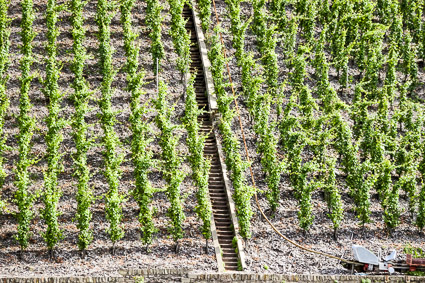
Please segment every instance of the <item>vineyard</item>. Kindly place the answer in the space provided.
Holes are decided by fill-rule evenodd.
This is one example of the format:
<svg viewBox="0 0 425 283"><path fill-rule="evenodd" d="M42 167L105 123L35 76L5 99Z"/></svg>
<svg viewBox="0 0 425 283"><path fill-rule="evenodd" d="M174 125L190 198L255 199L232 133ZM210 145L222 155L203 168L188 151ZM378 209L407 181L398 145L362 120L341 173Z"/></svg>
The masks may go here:
<svg viewBox="0 0 425 283"><path fill-rule="evenodd" d="M179 0L115 1L47 0L0 0L0 275L35 274L100 274L117 272L118 268L163 267L175 266L201 270L218 270L211 239L212 215L217 212L210 200L215 160L207 155L205 147L214 131L223 153L238 223L238 234L243 240L247 269L256 272L301 273L344 273L337 261L298 251L274 233L257 210L254 194L274 225L288 237L310 248L344 257L352 244L360 244L374 251L396 249L401 253L408 243L424 248L425 206L425 91L425 3L417 0L337 0L333 1L299 0L200 0L195 3ZM191 69L193 46L183 13L185 5L193 4L199 13L206 41L217 109L213 131L206 133L199 117L208 113L197 104L197 70Z"/></svg>

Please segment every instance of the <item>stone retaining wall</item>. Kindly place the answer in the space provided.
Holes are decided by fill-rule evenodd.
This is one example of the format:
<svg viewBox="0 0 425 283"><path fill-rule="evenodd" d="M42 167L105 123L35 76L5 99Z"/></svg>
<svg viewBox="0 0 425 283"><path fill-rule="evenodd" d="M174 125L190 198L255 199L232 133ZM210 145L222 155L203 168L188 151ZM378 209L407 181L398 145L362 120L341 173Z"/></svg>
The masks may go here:
<svg viewBox="0 0 425 283"><path fill-rule="evenodd" d="M134 282L134 280L130 280L130 281L125 278L121 277L35 277L23 278L25 277L20 278L16 277L12 278L2 278L0 274L0 283L103 283L107 282L122 283L127 283Z"/></svg>
<svg viewBox="0 0 425 283"><path fill-rule="evenodd" d="M189 279L183 279L182 282L190 283L195 282L199 283L214 282L233 282L231 283L247 282L252 283L279 282L292 283L299 282L338 283L370 283L375 282L390 283L409 282L414 283L425 282L425 277L403 276L394 276L380 275L370 276L348 275L293 275L271 274L248 274L189 274Z"/></svg>
<svg viewBox="0 0 425 283"><path fill-rule="evenodd" d="M388 283L398 283L405 282L416 283L425 282L425 277L377 275L373 276L345 275L293 275L271 274L260 274L239 272L235 273L195 273L188 269L133 269L129 270L120 270L121 277L50 277L14 278L2 278L0 269L0 283L102 283L106 282L121 283L143 283L147 282L164 283L172 283L176 282L191 283L205 283L209 282L222 283L228 282L237 283L255 283L278 282L293 283L297 282L340 283L373 283L377 282Z"/></svg>
<svg viewBox="0 0 425 283"><path fill-rule="evenodd" d="M127 282L142 283L148 282L163 283L167 283L182 282L182 280L188 279L188 275L192 271L188 269L139 269L141 270L135 269L131 269L129 270L121 270L120 273L122 276L126 278Z"/></svg>

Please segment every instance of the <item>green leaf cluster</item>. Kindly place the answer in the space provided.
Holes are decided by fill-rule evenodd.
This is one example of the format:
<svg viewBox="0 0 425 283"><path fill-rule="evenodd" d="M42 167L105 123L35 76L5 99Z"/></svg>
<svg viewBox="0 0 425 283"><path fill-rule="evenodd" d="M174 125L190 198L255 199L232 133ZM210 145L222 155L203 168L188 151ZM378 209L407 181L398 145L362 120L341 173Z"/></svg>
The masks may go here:
<svg viewBox="0 0 425 283"><path fill-rule="evenodd" d="M9 109L10 101L6 91L6 84L9 78L7 72L9 65L10 61L9 57L10 37L10 20L8 16L8 12L10 1L2 0L0 2L0 188L2 187L7 176L4 166L4 158L3 154L7 151L6 142L7 138L6 134L4 130L4 126L7 115ZM1 193L0 195L0 202L1 200Z"/></svg>
<svg viewBox="0 0 425 283"><path fill-rule="evenodd" d="M130 109L131 107L130 126L132 133L131 147L134 169L135 187L132 191L132 195L138 204L140 209L139 216L140 227L142 235L142 241L146 246L152 243L154 234L159 230L154 226L153 217L154 212L151 206L152 199L155 191L149 180L149 173L153 164L152 153L149 148L152 138L148 135L151 131L149 124L145 120L145 115L148 110L145 106L141 104L141 100L146 93L143 89L145 72L139 68L139 53L140 49L136 42L137 38L137 34L133 31L131 12L135 4L135 0L126 0L121 2L120 8L121 12L121 22L124 32L124 44L127 60L126 64L127 78L127 89L131 94Z"/></svg>
<svg viewBox="0 0 425 283"><path fill-rule="evenodd" d="M161 11L163 8L158 0L148 0L147 3L146 15L145 22L150 32L149 37L151 40L151 46L150 51L152 55L152 61L155 75L159 70L161 65L161 59L165 57L164 48L161 40L162 24L163 18L161 15ZM156 67L158 63L158 68Z"/></svg>
<svg viewBox="0 0 425 283"><path fill-rule="evenodd" d="M84 69L88 55L85 46L85 33L83 12L86 2L79 0L72 0L71 4L72 20L73 51L74 57L71 68L75 78L72 85L74 91L72 97L75 109L75 113L72 119L71 125L73 130L72 134L76 147L76 151L73 155L74 165L74 175L77 179L77 192L76 196L77 202L77 211L75 217L79 231L77 244L81 251L85 251L93 240L93 232L90 226L92 215L90 208L94 201L93 193L90 187L90 179L91 175L87 160L87 153L93 142L87 133L90 126L85 120L89 112L88 104L92 93L89 86L84 77Z"/></svg>
<svg viewBox="0 0 425 283"><path fill-rule="evenodd" d="M208 187L209 173L211 165L211 161L204 156L205 141L209 134L201 134L199 130L201 125L197 117L205 111L199 109L196 99L196 95L194 85L195 76L191 75L186 89L185 114L183 121L185 127L188 134L186 139L189 149L190 154L188 158L193 172L193 179L197 187L197 196L198 204L195 209L202 222L201 232L207 240L211 237L211 231L210 226L211 222L212 208L208 193Z"/></svg>
<svg viewBox="0 0 425 283"><path fill-rule="evenodd" d="M98 34L99 44L99 61L102 75L101 90L101 97L99 104L101 111L101 124L104 134L102 140L104 149L103 153L105 168L104 174L108 183L109 189L106 195L106 217L110 225L107 230L111 240L114 244L124 236L124 231L121 224L122 216L122 206L125 196L119 192L120 179L121 173L120 166L124 158L124 154L119 152L121 146L120 141L114 129L114 124L117 122L115 117L116 113L112 108L112 98L113 94L112 83L115 75L117 71L113 69L112 60L113 48L111 45L111 34L110 27L111 21L115 13L116 3L105 0L99 0L97 4L96 20L99 30Z"/></svg>
<svg viewBox="0 0 425 283"><path fill-rule="evenodd" d="M182 225L185 219L185 215L183 209L183 200L181 196L181 185L187 174L180 169L182 163L182 159L179 155L179 153L176 148L180 140L180 135L175 132L178 126L173 124L171 120L171 117L174 110L169 104L166 98L167 96L167 86L163 81L159 81L159 86L158 97L153 102L158 115L155 118L155 122L160 131L159 144L162 150L161 154L163 165L163 171L164 177L167 183L166 195L170 203L170 205L167 214L170 219L170 225L169 230L175 242L184 237L184 233Z"/></svg>
<svg viewBox="0 0 425 283"><path fill-rule="evenodd" d="M233 100L233 96L229 96L226 91L226 84L224 78L224 68L225 60L222 45L219 38L219 34L220 28L216 26L214 34L211 39L211 47L208 53L209 60L211 61L211 70L214 82L215 92L217 96L218 111L221 113L221 119L219 128L223 136L223 148L226 155L225 163L230 173L230 177L232 181L234 189L233 199L234 199L240 227L240 233L242 237L247 238L251 237L250 221L253 214L250 201L253 195L253 189L246 184L245 170L249 167L247 163L243 161L239 151L240 147L239 141L231 129L232 121L235 115L230 106Z"/></svg>
<svg viewBox="0 0 425 283"><path fill-rule="evenodd" d="M59 30L57 26L58 16L57 17L58 6L55 0L49 0L47 4L46 18L47 26L47 40L46 51L47 55L46 62L46 77L43 82L44 86L43 92L47 100L49 101L48 108L49 113L46 119L47 125L47 133L46 137L47 151L47 170L44 176L44 190L42 196L44 207L41 211L41 215L47 225L47 230L43 233L43 237L49 250L53 251L58 242L63 238L61 229L59 227L58 218L61 214L58 210L58 203L62 193L58 183L59 174L63 171L62 156L60 152L60 147L63 140L62 130L65 125L65 120L60 117L61 107L61 103L63 95L59 90L58 81L60 74L57 57L57 38L59 35Z"/></svg>
<svg viewBox="0 0 425 283"><path fill-rule="evenodd" d="M21 84L20 89L19 109L18 124L19 131L18 138L18 147L19 155L15 172L15 184L17 188L14 200L18 207L17 219L18 221L18 233L16 236L22 250L26 249L28 245L28 241L31 235L30 230L30 225L34 214L32 209L36 194L29 192L30 180L28 169L36 161L31 158L31 142L35 126L35 120L30 114L32 107L29 94L32 81L35 75L31 73L31 67L35 59L34 59L32 50L33 48L32 42L36 35L33 29L33 24L35 17L32 0L23 0L20 4L22 9L21 32L20 32L22 41L21 52L23 56L20 62L21 76L20 80Z"/></svg>

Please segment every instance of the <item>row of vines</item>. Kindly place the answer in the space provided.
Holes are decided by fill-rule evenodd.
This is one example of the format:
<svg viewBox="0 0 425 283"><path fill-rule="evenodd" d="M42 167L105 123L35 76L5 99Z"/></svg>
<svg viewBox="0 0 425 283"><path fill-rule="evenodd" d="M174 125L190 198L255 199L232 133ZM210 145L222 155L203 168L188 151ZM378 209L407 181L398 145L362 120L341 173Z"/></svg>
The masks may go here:
<svg viewBox="0 0 425 283"><path fill-rule="evenodd" d="M307 231L314 222L314 194L321 191L328 206L328 214L335 236L351 204L361 226L372 221L371 212L372 199L375 194L381 206L382 220L390 234L400 223L404 212L411 223L421 230L425 227L425 188L423 184L425 155L423 106L425 42L425 7L423 2L414 0L392 1L354 1L276 0L270 1L254 0L244 4L245 11L241 13L241 0L225 0L233 53L241 76L242 100L252 120L261 165L267 188L265 192L271 211L277 211L283 186L282 177L288 178L298 205L299 226ZM223 70L225 63L221 44L217 36L218 25L212 32L210 17L202 12L209 9L211 3L199 1L204 28L215 35L210 38L212 69L218 100L224 102L219 108L222 118L221 128L228 165L231 169L240 226L248 228L251 212L247 209L252 192L248 188L238 192L240 179L246 185L244 162L238 159L240 140L229 140L236 134L228 130L226 124L232 124L234 113L231 109L233 98L224 94L231 91ZM236 166L242 169L241 178L235 178ZM246 48L248 35L254 44ZM249 231L243 231L243 236L249 236Z"/></svg>
<svg viewBox="0 0 425 283"><path fill-rule="evenodd" d="M169 32L178 58L176 65L181 77L180 83L185 85L184 90L186 98L185 111L179 123L175 123L175 115L168 88L161 76L161 60L166 57L162 41L164 6L157 0L148 0L145 22L149 38L140 38L134 19L136 0L113 1L97 0L95 19L98 43L97 57L100 80L99 91L91 86L87 80L87 62L92 58L86 48L86 22L85 15L86 1L74 0L65 5L58 5L56 0L48 0L44 19L47 28L45 50L45 76L41 77L32 67L35 60L32 52L36 35L33 29L35 10L32 0L24 0L20 3L22 8L21 35L22 40L20 68L21 72L18 124L19 128L18 141L19 156L12 176L16 189L12 202L0 195L0 209L8 214L14 202L17 206L17 238L22 252L28 247L34 218L38 217L34 207L36 202L42 201L40 216L45 226L42 235L51 256L65 234L61 224L61 213L60 204L63 193L58 181L64 169L64 157L67 153L63 151L64 129L69 127L75 147L72 151L73 175L75 186L76 209L74 219L78 232L78 247L83 258L94 239L93 223L93 205L99 201L105 204L104 211L108 226L106 231L112 243L112 254L117 244L125 235L123 206L132 198L139 207L138 218L142 242L148 250L154 239L158 229L155 219L156 209L153 204L155 194L164 193L170 205L167 212L169 233L179 249L178 241L184 237L185 205L186 195L182 191L182 183L190 173L196 192L197 204L194 210L202 222L201 231L207 242L211 236L210 225L212 210L208 195L208 181L210 162L203 154L206 136L201 134L198 115L202 113L197 104L193 76L190 72L190 33L185 29L186 22L182 16L185 0L169 0L171 20ZM131 132L129 161L134 168L133 174L134 184L128 193L123 190L121 184L123 162L127 162L125 151L127 141L123 142L116 129L118 111L114 109L114 82L118 71L114 66L114 51L111 24L118 13L122 29L125 57L126 90L129 94L129 105L130 113L128 127ZM4 166L3 154L8 151L8 137L3 129L9 113L9 99L6 87L8 81L10 20L8 16L9 2L0 0L0 186L4 185L7 175ZM72 75L72 94L62 93L59 82L62 70L59 55L59 14L63 10L71 13L72 57L70 68ZM148 39L152 60L153 72L157 77L156 99L147 99L145 75L139 56L141 42ZM94 173L89 161L89 151L96 147L102 152L103 162L102 167L108 190L104 195L96 196L91 179ZM40 79L47 104L48 113L44 121L39 121L32 115L31 84L35 77ZM32 148L33 136L39 123L46 123L47 129L44 139L47 150L45 156L35 160ZM32 189L31 170L38 167L41 161L47 164L42 188ZM97 122L102 127L102 137L95 136L88 118L93 110L93 101L100 110ZM151 183L150 173L154 170L159 171L166 184L164 188L155 188ZM71 118L63 115L64 100L69 98L75 111ZM182 154L177 147L182 142L185 132L189 155ZM152 149L154 142L159 144L160 154L156 156ZM186 159L191 168L191 173L182 166ZM154 119L147 118L151 112L155 113ZM97 90L100 94L100 98L95 98Z"/></svg>

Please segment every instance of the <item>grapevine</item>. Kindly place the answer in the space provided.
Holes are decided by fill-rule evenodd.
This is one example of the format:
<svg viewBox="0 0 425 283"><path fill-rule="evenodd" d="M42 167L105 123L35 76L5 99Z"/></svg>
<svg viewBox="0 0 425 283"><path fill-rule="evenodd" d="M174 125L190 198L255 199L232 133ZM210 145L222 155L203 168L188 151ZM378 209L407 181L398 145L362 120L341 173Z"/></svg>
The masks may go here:
<svg viewBox="0 0 425 283"><path fill-rule="evenodd" d="M202 23L202 28L204 31L208 31L211 22L210 17L211 19L211 11L212 1L210 0L199 0L199 4L200 16Z"/></svg>
<svg viewBox="0 0 425 283"><path fill-rule="evenodd" d="M171 204L167 214L170 219L170 225L169 230L176 244L176 251L178 251L178 240L184 237L184 233L182 225L185 219L185 215L183 209L183 201L181 197L181 184L186 175L180 168L182 161L181 157L178 154L176 147L180 139L180 136L175 134L176 125L172 124L171 119L173 108L169 106L166 99L167 95L167 85L161 80L159 84L158 98L153 101L155 107L158 113L155 119L157 126L161 130L159 144L162 150L163 170L165 179L168 185L166 191L167 198Z"/></svg>
<svg viewBox="0 0 425 283"><path fill-rule="evenodd" d="M239 143L232 131L231 126L231 122L235 114L230 110L230 104L233 100L233 97L227 95L225 88L224 78L223 73L225 60L223 54L223 47L220 42L218 33L220 29L216 26L215 32L211 40L211 49L207 53L212 65L211 70L214 81L215 92L217 96L218 109L221 115L221 119L219 128L223 136L223 145L226 156L225 162L227 167L231 174L231 179L235 190L233 197L235 201L240 229L240 233L242 237L247 238L251 237L250 224L250 220L253 214L250 202L253 193L252 189L246 183L244 172L249 165L242 161L239 151Z"/></svg>
<svg viewBox="0 0 425 283"><path fill-rule="evenodd" d="M87 162L87 152L92 143L87 133L89 125L85 122L85 118L89 111L88 108L89 98L92 93L84 77L84 70L85 62L88 57L86 50L84 46L85 34L83 15L83 11L85 4L80 0L73 0L71 3L72 17L72 24L73 28L72 33L74 41L73 46L74 60L71 68L75 77L73 84L74 91L73 98L74 104L76 111L72 121L73 135L76 147L76 151L74 155L74 175L78 178L77 205L77 212L75 217L79 231L78 240L78 246L84 257L85 251L93 239L93 232L90 228L90 222L92 218L92 214L90 208L93 202L93 194L89 186L90 176L90 172Z"/></svg>
<svg viewBox="0 0 425 283"><path fill-rule="evenodd" d="M7 137L4 131L4 127L5 121L9 107L10 103L9 98L6 92L7 89L6 86L8 79L7 71L10 63L9 54L10 38L10 20L7 15L9 7L9 2L4 0L0 1L0 188L2 188L7 174L4 169L4 159L3 154L7 149L6 145L6 141ZM2 208L1 193L0 195L0 213Z"/></svg>
<svg viewBox="0 0 425 283"><path fill-rule="evenodd" d="M185 26L186 22L183 18L182 15L185 2L184 0L168 0L170 7L170 11L172 19L170 33L172 37L174 46L176 50L177 55L179 56L177 60L177 66L178 70L182 73L182 76L188 72L190 63L190 34L186 30Z"/></svg>
<svg viewBox="0 0 425 283"><path fill-rule="evenodd" d="M18 224L18 233L16 237L20 245L22 251L28 247L28 241L31 235L30 230L30 224L34 215L32 209L33 203L37 195L29 191L30 179L28 169L35 161L30 158L31 150L31 141L35 125L35 119L29 115L32 107L29 95L31 83L35 75L31 73L31 67L34 61L33 53L32 51L33 47L32 42L36 34L33 30L32 26L35 18L32 0L21 1L22 12L21 31L22 44L21 51L23 56L20 62L21 75L20 79L21 83L19 105L20 110L18 118L18 125L19 129L18 142L19 158L16 165L15 177L17 189L14 200L18 207L18 212L17 216Z"/></svg>
<svg viewBox="0 0 425 283"><path fill-rule="evenodd" d="M335 170L336 160L334 159L328 159L328 165L327 180L325 184L325 191L328 195L328 205L329 211L328 216L331 220L333 225L334 237L335 241L337 237L337 229L339 228L340 224L344 217L344 212L343 203L341 199L341 194L337 186L336 181L336 174Z"/></svg>
<svg viewBox="0 0 425 283"><path fill-rule="evenodd" d="M212 210L208 195L208 180L210 168L210 161L204 157L204 147L207 136L206 134L202 135L199 132L200 124L197 119L198 117L203 111L198 109L198 105L196 101L196 95L194 87L194 81L195 77L191 75L186 92L184 124L188 134L186 141L188 145L190 154L189 159L193 173L193 178L198 189L197 194L198 203L196 210L198 217L202 220L203 224L200 230L207 241L211 236L210 225Z"/></svg>
<svg viewBox="0 0 425 283"><path fill-rule="evenodd" d="M59 151L63 137L62 130L65 125L65 121L59 117L61 106L60 106L63 95L59 90L58 81L60 74L58 69L57 54L57 37L59 33L57 26L57 13L58 7L55 0L49 0L47 6L47 18L46 16L48 30L47 34L48 42L46 49L48 55L47 59L46 78L44 82L45 87L43 91L49 103L48 108L49 114L46 120L48 130L46 138L47 150L47 162L48 166L47 171L44 177L45 187L43 194L44 209L42 209L42 216L47 225L47 229L43 236L52 257L53 250L57 243L63 238L61 229L59 228L58 219L60 215L57 206L62 193L58 185L58 176L63 169L62 160L62 155Z"/></svg>
<svg viewBox="0 0 425 283"><path fill-rule="evenodd" d="M121 173L120 168L124 155L118 152L120 146L120 142L118 137L114 130L114 124L116 120L114 111L112 109L111 100L113 93L111 85L115 75L112 64L112 59L113 49L110 42L110 25L113 15L114 17L115 2L111 2L104 0L98 0L96 19L99 29L98 37L100 44L99 49L102 78L101 91L102 97L99 104L101 111L101 123L104 134L103 139L104 150L103 152L105 165L105 169L104 173L110 189L106 195L106 217L110 225L107 231L113 244L112 253L115 253L115 245L124 235L124 231L121 224L122 214L122 205L125 196L119 193L120 177Z"/></svg>
<svg viewBox="0 0 425 283"><path fill-rule="evenodd" d="M151 45L150 52L151 52L154 71L155 75L161 64L161 59L163 59L165 55L163 45L161 40L162 22L163 19L161 15L161 11L163 8L158 0L147 0L147 11L146 24L150 30L149 37L151 40Z"/></svg>
<svg viewBox="0 0 425 283"><path fill-rule="evenodd" d="M140 99L145 93L142 88L145 83L144 80L145 73L139 69L139 48L136 44L137 35L133 32L131 12L136 0L127 0L122 2L120 7L121 13L121 21L124 31L124 43L127 59L127 63L126 67L127 73L127 88L131 94L131 100L130 104L131 112L130 120L131 128L133 134L131 143L133 164L135 168L134 173L135 181L135 189L131 192L140 207L139 217L140 227L142 235L142 241L147 247L153 242L153 236L157 231L153 222L153 210L150 206L154 192L154 189L149 180L149 171L153 164L152 153L149 149L149 145L152 140L149 136L150 129L148 123L143 119L148 109L140 104Z"/></svg>

